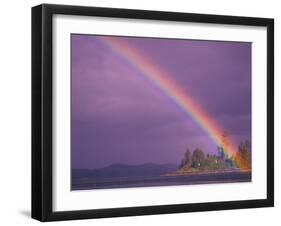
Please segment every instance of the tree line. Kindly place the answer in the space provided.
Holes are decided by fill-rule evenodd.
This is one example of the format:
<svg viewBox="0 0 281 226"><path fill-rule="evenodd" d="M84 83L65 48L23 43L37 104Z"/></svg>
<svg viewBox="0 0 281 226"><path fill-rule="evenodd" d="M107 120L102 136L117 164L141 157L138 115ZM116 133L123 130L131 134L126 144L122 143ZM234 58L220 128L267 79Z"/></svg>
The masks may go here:
<svg viewBox="0 0 281 226"><path fill-rule="evenodd" d="M210 154L206 154L202 149L198 148L194 149L192 153L188 147L181 162L179 166L179 170L212 170L227 169L234 168L247 169L251 169L251 143L247 140L241 141L238 147L238 150L234 156L229 156L227 152L227 148L229 143L228 136L227 134L223 134L221 144L218 148L217 154L212 155Z"/></svg>

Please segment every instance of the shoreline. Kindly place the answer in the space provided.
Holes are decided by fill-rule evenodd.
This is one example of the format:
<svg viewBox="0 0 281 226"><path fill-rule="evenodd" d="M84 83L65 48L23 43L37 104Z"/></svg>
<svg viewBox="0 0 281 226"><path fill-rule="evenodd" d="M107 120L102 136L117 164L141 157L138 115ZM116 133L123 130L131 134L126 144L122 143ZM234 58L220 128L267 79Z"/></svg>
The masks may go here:
<svg viewBox="0 0 281 226"><path fill-rule="evenodd" d="M207 171L202 170L192 171L177 171L161 175L164 177L180 176L197 175L206 175L213 174L230 173L238 173L236 172L245 173L249 173L253 170L249 169L232 169L228 170L211 170Z"/></svg>

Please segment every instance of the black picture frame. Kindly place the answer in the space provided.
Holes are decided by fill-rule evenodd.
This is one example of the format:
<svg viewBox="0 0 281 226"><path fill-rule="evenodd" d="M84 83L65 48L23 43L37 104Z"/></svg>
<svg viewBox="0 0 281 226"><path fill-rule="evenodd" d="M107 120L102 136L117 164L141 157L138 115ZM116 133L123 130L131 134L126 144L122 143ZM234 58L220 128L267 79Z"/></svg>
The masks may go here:
<svg viewBox="0 0 281 226"><path fill-rule="evenodd" d="M268 207L274 206L274 94L274 19L230 16L182 13L172 12L150 11L126 9L90 7L43 4L32 8L32 218L42 221L49 221L113 217L173 213L203 211L237 209L247 208ZM254 200L217 202L186 204L177 204L154 206L150 206L123 208L97 209L93 210L78 210L58 212L53 212L52 207L53 198L52 191L52 113L53 107L52 80L52 19L54 14L91 16L121 18L126 18L189 22L219 24L257 26L267 27L267 198Z"/></svg>

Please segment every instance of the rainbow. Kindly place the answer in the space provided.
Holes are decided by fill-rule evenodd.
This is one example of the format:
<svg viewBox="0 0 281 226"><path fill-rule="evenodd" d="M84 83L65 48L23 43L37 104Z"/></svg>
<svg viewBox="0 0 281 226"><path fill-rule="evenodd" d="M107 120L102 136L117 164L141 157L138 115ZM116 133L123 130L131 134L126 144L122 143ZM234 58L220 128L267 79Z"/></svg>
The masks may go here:
<svg viewBox="0 0 281 226"><path fill-rule="evenodd" d="M222 135L224 131L207 113L204 109L195 102L193 98L185 92L176 84L170 79L171 77L168 73L160 68L150 61L135 48L127 43L123 41L119 38L108 36L96 36L99 40L112 50L115 53L120 56L132 65L136 69L153 83L161 90L186 113L193 118L193 119L211 138L218 146L221 146L221 141ZM234 156L237 149L230 139L228 146L225 150L229 156ZM239 165L240 164L236 162Z"/></svg>

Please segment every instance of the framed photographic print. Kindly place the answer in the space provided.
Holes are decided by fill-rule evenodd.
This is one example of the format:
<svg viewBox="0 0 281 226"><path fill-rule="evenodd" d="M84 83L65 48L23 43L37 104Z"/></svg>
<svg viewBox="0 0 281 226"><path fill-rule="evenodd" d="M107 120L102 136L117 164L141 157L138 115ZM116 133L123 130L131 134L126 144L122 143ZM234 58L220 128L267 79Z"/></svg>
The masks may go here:
<svg viewBox="0 0 281 226"><path fill-rule="evenodd" d="M274 19L152 11L43 4L32 8L32 217L41 221L48 221L187 212L274 206L274 59Z"/></svg>

